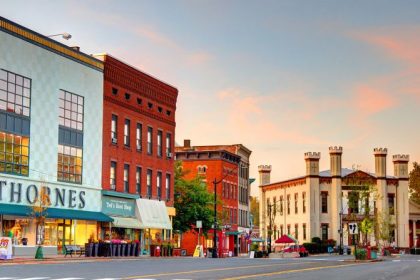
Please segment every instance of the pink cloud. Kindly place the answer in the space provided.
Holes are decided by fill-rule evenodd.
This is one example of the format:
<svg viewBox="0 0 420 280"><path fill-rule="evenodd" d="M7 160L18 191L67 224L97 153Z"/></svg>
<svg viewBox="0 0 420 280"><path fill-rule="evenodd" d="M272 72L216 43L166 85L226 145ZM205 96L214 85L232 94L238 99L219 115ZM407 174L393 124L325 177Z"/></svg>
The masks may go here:
<svg viewBox="0 0 420 280"><path fill-rule="evenodd" d="M213 55L207 52L197 52L188 55L188 62L193 65L197 65L206 63L213 59Z"/></svg>
<svg viewBox="0 0 420 280"><path fill-rule="evenodd" d="M387 93L369 85L361 85L356 88L353 98L352 102L357 109L358 109L360 114L365 115L369 115L381 112L390 108L395 107L398 103L396 99Z"/></svg>

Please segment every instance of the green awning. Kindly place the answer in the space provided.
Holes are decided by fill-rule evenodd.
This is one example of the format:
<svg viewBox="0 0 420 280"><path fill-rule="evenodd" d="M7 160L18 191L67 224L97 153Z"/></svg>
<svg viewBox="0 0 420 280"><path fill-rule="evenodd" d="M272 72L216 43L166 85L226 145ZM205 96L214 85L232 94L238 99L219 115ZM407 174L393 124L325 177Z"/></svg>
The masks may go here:
<svg viewBox="0 0 420 280"><path fill-rule="evenodd" d="M134 218L126 217L122 217L112 216L113 220L114 220L112 224L113 227L125 228L138 229L142 229L144 228L138 219Z"/></svg>
<svg viewBox="0 0 420 280"><path fill-rule="evenodd" d="M264 242L264 240L260 238L251 238L251 242Z"/></svg>
<svg viewBox="0 0 420 280"><path fill-rule="evenodd" d="M240 232L236 231L228 231L224 233L227 235L236 235L236 236L240 234Z"/></svg>
<svg viewBox="0 0 420 280"><path fill-rule="evenodd" d="M72 219L75 220L90 220L106 222L111 222L114 220L108 216L101 212L86 211L78 210L73 210L54 208L48 208L46 212L46 217L49 218ZM6 215L25 216L30 216L32 212L31 207L24 205L4 204L0 203L0 214Z"/></svg>

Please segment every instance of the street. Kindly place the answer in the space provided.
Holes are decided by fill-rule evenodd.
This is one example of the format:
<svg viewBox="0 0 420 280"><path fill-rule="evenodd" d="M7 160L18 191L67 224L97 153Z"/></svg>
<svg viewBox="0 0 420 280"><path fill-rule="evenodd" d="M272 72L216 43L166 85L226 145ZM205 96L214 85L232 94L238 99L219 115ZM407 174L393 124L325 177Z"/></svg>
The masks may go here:
<svg viewBox="0 0 420 280"><path fill-rule="evenodd" d="M420 274L420 256L405 255L400 257L392 258L381 262L359 263L350 262L348 256L319 256L297 259L250 259L244 258L210 259L177 258L163 259L154 258L130 260L126 259L112 260L104 260L92 262L80 261L74 262L69 260L58 263L26 264L0 264L0 280L15 280L19 279L32 280L48 280L52 279L69 280L96 279L108 280L115 279L236 279L338 279L342 280L353 279L417 279Z"/></svg>

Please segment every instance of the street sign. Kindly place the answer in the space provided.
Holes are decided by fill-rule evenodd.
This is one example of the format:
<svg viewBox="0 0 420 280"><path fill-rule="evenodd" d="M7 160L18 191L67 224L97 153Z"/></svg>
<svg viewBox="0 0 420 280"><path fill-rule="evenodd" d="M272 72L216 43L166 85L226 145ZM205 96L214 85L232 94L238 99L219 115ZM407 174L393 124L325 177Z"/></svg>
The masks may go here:
<svg viewBox="0 0 420 280"><path fill-rule="evenodd" d="M196 227L198 228L202 228L202 221L201 220L197 220L196 223Z"/></svg>
<svg viewBox="0 0 420 280"><path fill-rule="evenodd" d="M358 234L358 224L356 223L349 223L348 225L350 235L351 234Z"/></svg>

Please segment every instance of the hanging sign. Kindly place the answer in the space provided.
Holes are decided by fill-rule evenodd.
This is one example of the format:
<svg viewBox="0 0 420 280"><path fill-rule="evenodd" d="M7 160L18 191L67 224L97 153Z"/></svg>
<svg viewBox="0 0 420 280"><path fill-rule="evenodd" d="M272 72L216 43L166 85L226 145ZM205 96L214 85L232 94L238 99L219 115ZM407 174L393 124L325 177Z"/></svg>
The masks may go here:
<svg viewBox="0 0 420 280"><path fill-rule="evenodd" d="M0 259L12 259L12 242L11 238L7 237L0 237Z"/></svg>

